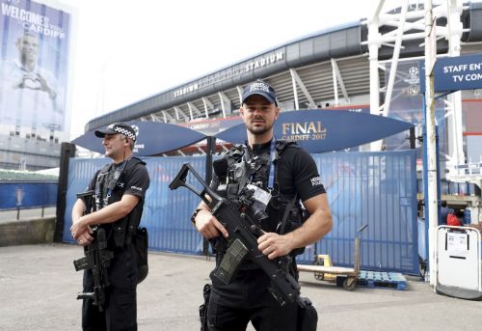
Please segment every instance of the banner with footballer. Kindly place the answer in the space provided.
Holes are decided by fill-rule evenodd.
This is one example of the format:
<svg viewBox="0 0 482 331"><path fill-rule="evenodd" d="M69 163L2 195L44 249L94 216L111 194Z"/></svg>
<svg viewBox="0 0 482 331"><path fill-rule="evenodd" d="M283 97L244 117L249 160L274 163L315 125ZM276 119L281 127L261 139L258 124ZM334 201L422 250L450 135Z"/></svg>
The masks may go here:
<svg viewBox="0 0 482 331"><path fill-rule="evenodd" d="M71 42L71 14L58 8L54 8L43 3L25 0L1 0L0 25L1 52L0 57L0 123L2 132L18 135L38 138L52 136L54 132L61 132L66 130L66 108L69 65L69 50Z"/></svg>

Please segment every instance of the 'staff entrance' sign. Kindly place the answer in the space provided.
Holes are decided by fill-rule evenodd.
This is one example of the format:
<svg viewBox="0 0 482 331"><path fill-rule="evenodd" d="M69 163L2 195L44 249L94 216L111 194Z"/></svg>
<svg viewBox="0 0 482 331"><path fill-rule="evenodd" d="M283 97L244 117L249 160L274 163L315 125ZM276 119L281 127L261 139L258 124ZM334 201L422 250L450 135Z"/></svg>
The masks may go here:
<svg viewBox="0 0 482 331"><path fill-rule="evenodd" d="M437 59L434 68L434 88L435 92L443 92L463 90L482 89L482 54L474 54L472 55L468 55L456 57L449 57ZM421 77L425 76L423 61L420 61ZM421 91L425 91L425 80L421 78Z"/></svg>

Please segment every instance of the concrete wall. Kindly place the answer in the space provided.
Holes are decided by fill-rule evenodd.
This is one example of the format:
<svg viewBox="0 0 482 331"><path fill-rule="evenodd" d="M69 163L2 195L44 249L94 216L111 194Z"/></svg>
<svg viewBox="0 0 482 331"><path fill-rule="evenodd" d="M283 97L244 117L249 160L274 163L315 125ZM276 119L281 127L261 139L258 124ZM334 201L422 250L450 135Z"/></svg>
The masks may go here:
<svg viewBox="0 0 482 331"><path fill-rule="evenodd" d="M44 218L28 220L12 221L8 221L0 223L0 247L6 246L38 244L47 243L52 243L53 239L56 219L54 216L50 218Z"/></svg>

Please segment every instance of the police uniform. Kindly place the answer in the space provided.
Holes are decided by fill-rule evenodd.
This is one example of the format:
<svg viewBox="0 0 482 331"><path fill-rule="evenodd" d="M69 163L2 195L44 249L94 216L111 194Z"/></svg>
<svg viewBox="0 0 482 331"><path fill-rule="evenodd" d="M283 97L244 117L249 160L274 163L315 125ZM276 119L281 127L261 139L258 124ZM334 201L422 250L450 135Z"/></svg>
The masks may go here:
<svg viewBox="0 0 482 331"><path fill-rule="evenodd" d="M269 184L270 172L274 170L274 184L272 188L270 201L266 209L269 219L260 221L260 227L265 231L283 233L289 232L301 224L301 208L299 203L289 203L299 199L304 201L317 195L326 193L321 181L315 162L306 151L294 144L280 141L276 142L272 140L266 144L254 145L252 150L246 146L237 146L238 150L244 149L239 153L228 153L227 159L224 163L231 167L238 162L254 162L256 169L251 181L266 189ZM270 279L253 261L245 260L230 284L226 285L215 276L216 269L211 272L212 288L207 311L208 328L212 331L226 330L233 331L244 331L250 321L257 330L296 331L298 306L296 302L282 306L276 300L270 292ZM218 173L225 173L219 170L215 175L211 186L215 187L220 195L229 194L218 190L227 179ZM217 266L223 257L222 248L217 254ZM293 255L293 266L291 273L298 278ZM273 146L276 146L276 157L272 157Z"/></svg>
<svg viewBox="0 0 482 331"><path fill-rule="evenodd" d="M84 298L82 310L82 324L83 330L137 330L137 309L136 290L138 277L137 270L137 257L135 248L131 241L133 233L140 223L144 201L144 195L149 186L149 176L144 162L137 158L133 157L119 164L110 164L98 171L89 184L89 190L94 190L96 195L96 209L120 200L124 194L134 195L140 198L139 202L127 216L113 223L100 225L106 232L108 245L107 249L112 251L114 255L107 270L109 285L105 291L106 300L103 312L99 312L98 307L92 305L92 300ZM93 278L91 270L84 270L83 289L84 293L93 291ZM109 190L109 183L115 183L114 189Z"/></svg>

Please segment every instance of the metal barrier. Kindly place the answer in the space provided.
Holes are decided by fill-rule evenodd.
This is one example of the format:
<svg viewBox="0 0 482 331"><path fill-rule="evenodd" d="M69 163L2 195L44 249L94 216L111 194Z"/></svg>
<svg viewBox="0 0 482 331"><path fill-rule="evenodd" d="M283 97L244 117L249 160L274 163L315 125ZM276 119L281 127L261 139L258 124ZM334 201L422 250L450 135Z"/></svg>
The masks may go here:
<svg viewBox="0 0 482 331"><path fill-rule="evenodd" d="M299 262L311 263L315 254L330 254L335 266L354 266L353 244L357 228L364 224L369 224L360 249L360 265L362 269L369 270L400 272L419 275L418 254L418 243L415 151L373 153L362 152L313 154L328 195L334 222L333 230L322 240L315 245L308 247L303 255L299 256ZM153 157L145 159L151 180L151 184L146 197L142 223L149 230L149 248L153 250L192 254L202 254L203 239L190 223L190 215L200 201L184 190L169 190L168 186L184 162L190 162L201 175L205 176L205 157ZM72 159L69 166L69 184L67 195L63 241L73 243L69 229L71 225L71 211L77 193L84 191L96 170L109 163L110 159Z"/></svg>

